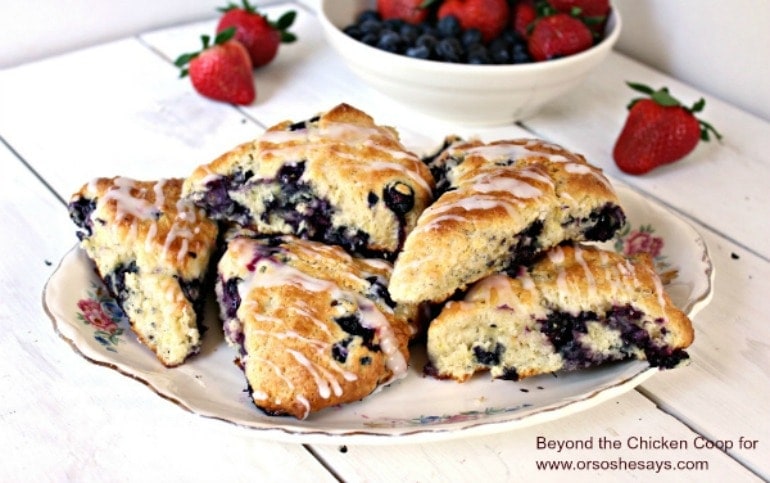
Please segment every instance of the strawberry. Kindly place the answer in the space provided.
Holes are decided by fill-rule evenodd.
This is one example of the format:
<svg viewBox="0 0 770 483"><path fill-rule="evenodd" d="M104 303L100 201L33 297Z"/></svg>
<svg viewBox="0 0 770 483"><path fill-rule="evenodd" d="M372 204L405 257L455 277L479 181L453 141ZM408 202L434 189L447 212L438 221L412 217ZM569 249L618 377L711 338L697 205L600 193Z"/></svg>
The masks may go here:
<svg viewBox="0 0 770 483"><path fill-rule="evenodd" d="M271 22L266 16L259 13L254 6L250 5L248 0L243 0L241 6L231 4L218 10L224 12L217 25L216 32L218 33L232 27L236 29L235 39L242 43L246 48L249 54L254 68L263 66L271 62L277 54L280 43L289 43L294 41L298 38L287 30L296 18L296 11L285 12L276 22Z"/></svg>
<svg viewBox="0 0 770 483"><path fill-rule="evenodd" d="M532 27L537 15L535 7L532 0L521 0L514 4L511 15L511 28L516 32L524 39L528 38Z"/></svg>
<svg viewBox="0 0 770 483"><path fill-rule="evenodd" d="M659 166L677 161L691 152L696 146L699 140L709 141L711 132L720 140L722 136L709 124L696 118L695 113L699 112L705 107L705 100L701 99L689 108L682 105L678 100L671 96L667 88L654 90L647 86L628 82L629 87L650 96L643 98L635 98L629 105L629 114L613 149L613 157L617 166L624 172L631 174L641 174L646 173Z"/></svg>
<svg viewBox="0 0 770 483"><path fill-rule="evenodd" d="M553 9L559 12L570 14L582 20L589 28L597 39L601 37L606 25L607 18L611 9L609 0L548 0Z"/></svg>
<svg viewBox="0 0 770 483"><path fill-rule="evenodd" d="M215 38L214 45L209 45L210 37L206 35L201 36L203 47L201 51L183 54L176 59L175 65L182 69L180 77L189 75L192 83L197 92L204 96L215 100L245 105L253 102L257 96L252 75L252 64L247 50L241 43L234 39L235 33L235 28L230 28L218 34Z"/></svg>
<svg viewBox="0 0 770 483"><path fill-rule="evenodd" d="M499 36L502 31L509 25L510 9L507 0L444 0L438 10L437 15L439 19L449 16L456 16L463 30L478 29L482 34L483 41L487 43Z"/></svg>
<svg viewBox="0 0 770 483"><path fill-rule="evenodd" d="M570 14L581 17L594 18L605 17L609 14L610 8L609 0L548 0L551 6L558 12Z"/></svg>
<svg viewBox="0 0 770 483"><path fill-rule="evenodd" d="M376 5L378 13L383 20L394 19L399 19L411 24L420 24L427 20L429 13L429 7L435 0L377 0Z"/></svg>
<svg viewBox="0 0 770 483"><path fill-rule="evenodd" d="M588 27L581 21L567 14L558 13L538 19L533 28L528 40L528 48L531 55L537 62L571 55L585 50L593 46L593 36Z"/></svg>

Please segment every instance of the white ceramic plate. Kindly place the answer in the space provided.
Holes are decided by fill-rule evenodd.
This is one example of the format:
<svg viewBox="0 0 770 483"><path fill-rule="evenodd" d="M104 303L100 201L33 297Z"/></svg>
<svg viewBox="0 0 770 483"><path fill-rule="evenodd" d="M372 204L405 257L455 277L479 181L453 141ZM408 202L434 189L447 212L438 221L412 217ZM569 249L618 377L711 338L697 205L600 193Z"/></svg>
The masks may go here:
<svg viewBox="0 0 770 483"><path fill-rule="evenodd" d="M161 396L194 413L256 430L267 439L306 443L384 444L422 442L506 431L573 414L630 390L657 372L645 363L636 361L613 364L590 370L537 377L518 382L492 380L483 373L464 384L427 378L420 375L426 357L418 351L413 354L408 376L360 402L324 410L303 421L287 417L269 417L257 410L247 396L245 378L234 362L234 352L225 344L212 302L205 320L206 330L202 352L179 368L166 369L132 336L127 322L94 273L92 265L82 250L76 247L65 255L44 289L44 303L60 336L88 361L107 367L142 382ZM689 224L661 206L624 187L616 185L630 224L617 240L606 243L620 251L646 250L654 253L660 271L678 270L678 275L668 288L676 304L692 316L709 301L712 289L713 269L705 242Z"/></svg>

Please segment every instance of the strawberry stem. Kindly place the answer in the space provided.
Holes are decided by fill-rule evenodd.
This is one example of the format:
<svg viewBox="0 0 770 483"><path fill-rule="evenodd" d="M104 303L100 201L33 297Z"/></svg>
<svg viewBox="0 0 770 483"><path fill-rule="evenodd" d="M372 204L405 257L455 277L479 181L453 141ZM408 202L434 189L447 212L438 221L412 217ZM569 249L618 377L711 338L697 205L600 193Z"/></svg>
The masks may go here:
<svg viewBox="0 0 770 483"><path fill-rule="evenodd" d="M284 13L278 20L274 22L270 21L265 17L269 24L280 33L282 43L290 43L297 40L297 36L287 30L293 25L296 18L296 11L292 10Z"/></svg>
<svg viewBox="0 0 770 483"><path fill-rule="evenodd" d="M190 73L186 66L202 52L210 47L211 39L209 35L205 34L201 36L202 49L197 51L181 54L174 62L175 66L180 68L180 78L185 77ZM214 45L220 45L228 41L234 37L236 31L235 27L231 27L217 34L214 40Z"/></svg>

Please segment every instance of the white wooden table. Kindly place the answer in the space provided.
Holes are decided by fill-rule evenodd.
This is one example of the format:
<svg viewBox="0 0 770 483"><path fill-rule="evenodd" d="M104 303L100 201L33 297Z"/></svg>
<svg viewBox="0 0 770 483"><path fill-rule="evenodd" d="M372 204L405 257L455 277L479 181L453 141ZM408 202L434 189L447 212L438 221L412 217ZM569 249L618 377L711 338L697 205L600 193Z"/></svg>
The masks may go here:
<svg viewBox="0 0 770 483"><path fill-rule="evenodd" d="M623 80L668 86L689 103L703 94L616 53L580 88L522 124L491 128L465 128L422 118L359 83L324 42L312 1L279 3L267 12L297 8L299 43L282 47L276 62L256 73L258 101L245 109L213 102L196 95L187 81L180 81L171 62L177 54L197 48L200 34L212 32L216 20L154 32L0 72L0 221L1 225L0 296L0 481L492 481L573 480L752 481L770 477L770 124L709 96L704 116L723 132L724 143L701 144L687 159L642 177L626 177L615 168L609 153L625 117L625 105L631 94ZM577 415L510 432L433 443L366 446L280 443L261 438L259 432L196 416L158 396L137 382L87 362L58 337L41 304L41 290L60 259L77 242L64 205L72 193L93 176L123 175L147 179L180 175L285 118L299 119L344 101L368 111L378 122L398 126L405 143L418 150L435 146L448 132L494 138L536 135L578 150L609 174L688 219L708 243L716 274L714 301L695 317L696 337L690 366L658 374L636 389ZM692 440L698 437L735 442L733 449L635 450L625 446L615 451L584 450L560 454L535 447L538 437L572 440L603 436L625 440L632 436ZM595 459L666 460L702 465L696 470L659 472L640 470L594 471L538 470L535 461L560 458L574 461ZM738 447L745 440L754 441L754 448Z"/></svg>

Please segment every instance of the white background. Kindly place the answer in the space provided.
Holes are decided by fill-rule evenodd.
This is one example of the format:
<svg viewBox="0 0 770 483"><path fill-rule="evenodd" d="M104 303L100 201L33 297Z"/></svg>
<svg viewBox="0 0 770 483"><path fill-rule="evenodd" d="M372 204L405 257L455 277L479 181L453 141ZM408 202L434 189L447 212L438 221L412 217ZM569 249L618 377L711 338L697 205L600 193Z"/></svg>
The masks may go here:
<svg viewBox="0 0 770 483"><path fill-rule="evenodd" d="M766 120L770 120L770 0L615 0L614 4L622 14L624 27L618 46L618 50L716 97L735 105ZM216 7L226 4L227 0L34 0L1 0L0 5L0 69L93 44L131 35L135 33L214 16ZM680 99L689 105L696 100ZM302 0L312 4L318 0Z"/></svg>

